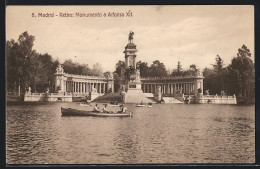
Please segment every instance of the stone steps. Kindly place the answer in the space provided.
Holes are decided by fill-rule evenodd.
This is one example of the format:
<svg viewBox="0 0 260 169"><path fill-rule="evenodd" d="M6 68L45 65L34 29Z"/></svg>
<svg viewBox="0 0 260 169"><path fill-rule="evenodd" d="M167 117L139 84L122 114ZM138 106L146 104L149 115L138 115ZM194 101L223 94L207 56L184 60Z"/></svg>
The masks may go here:
<svg viewBox="0 0 260 169"><path fill-rule="evenodd" d="M125 103L136 103L136 104L141 102L144 103L146 103L153 102L149 99L148 99L142 91L143 90L129 90L127 91L129 92L125 93Z"/></svg>
<svg viewBox="0 0 260 169"><path fill-rule="evenodd" d="M165 102L166 103L184 103L179 100L172 97L163 97L163 99Z"/></svg>

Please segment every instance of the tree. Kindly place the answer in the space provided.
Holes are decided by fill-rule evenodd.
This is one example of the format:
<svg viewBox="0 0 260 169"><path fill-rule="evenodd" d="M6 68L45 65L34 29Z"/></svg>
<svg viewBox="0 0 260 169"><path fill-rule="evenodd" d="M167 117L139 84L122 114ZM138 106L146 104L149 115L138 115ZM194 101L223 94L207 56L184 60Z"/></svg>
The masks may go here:
<svg viewBox="0 0 260 169"><path fill-rule="evenodd" d="M35 37L27 33L29 32L23 32L19 37L17 42L11 40L6 42L7 48L7 75L8 91L13 90L17 91L18 86L21 85L21 93L25 92L26 88L31 87L33 92L40 92L44 91L47 87L51 87L54 83L54 75L56 68L59 63L56 59L54 62L50 54L40 54L33 50L33 44Z"/></svg>
<svg viewBox="0 0 260 169"><path fill-rule="evenodd" d="M125 62L120 60L119 59L118 64L117 62L115 67L116 67L115 73L119 74L120 75L123 73L121 72L125 70Z"/></svg>
<svg viewBox="0 0 260 169"><path fill-rule="evenodd" d="M216 81L217 77L217 73L213 70L215 69L205 68L203 71L203 76L205 77L203 81L203 85L205 90L209 90L209 93L212 94L217 94L219 91L217 84L216 86L217 80Z"/></svg>
<svg viewBox="0 0 260 169"><path fill-rule="evenodd" d="M238 83L238 86L235 87L240 89L235 92L235 93L241 97L244 97L242 98L243 100L248 97L246 96L248 95L252 96L253 92L254 94L254 89L255 75L254 66L253 62L250 57L251 57L251 53L247 46L243 45L242 46L242 47L238 49L237 57L232 59L231 64L229 67L230 71L233 73L229 75L232 76L229 78L234 79L234 82L230 82L233 87L236 84L232 84L236 82Z"/></svg>
<svg viewBox="0 0 260 169"><path fill-rule="evenodd" d="M92 75L95 76L102 76L103 74L103 69L101 64L97 63L96 62L93 66L92 71Z"/></svg>
<svg viewBox="0 0 260 169"><path fill-rule="evenodd" d="M216 62L213 66L215 71L219 71L223 69L223 60L218 54L215 59L216 61Z"/></svg>
<svg viewBox="0 0 260 169"><path fill-rule="evenodd" d="M157 60L153 61L153 62L150 67L150 76L153 77L167 77L167 72L164 64L159 61L160 60Z"/></svg>
<svg viewBox="0 0 260 169"><path fill-rule="evenodd" d="M120 60L116 63L115 68L117 69L114 72L114 87L115 91L118 91L119 87L120 89L120 84L124 83L125 81L125 62Z"/></svg>
<svg viewBox="0 0 260 169"><path fill-rule="evenodd" d="M170 75L173 76L182 76L183 74L182 66L180 62L181 61L178 61L177 68L178 69L173 70L172 74Z"/></svg>
<svg viewBox="0 0 260 169"><path fill-rule="evenodd" d="M178 61L177 68L177 72L182 72L182 66L180 62L181 61Z"/></svg>
<svg viewBox="0 0 260 169"><path fill-rule="evenodd" d="M21 34L18 39L18 42L13 41L15 40L7 41L7 69L8 77L7 79L8 83L12 83L18 81L20 82L18 82L21 87L21 91L23 94L28 86L29 86L37 66L37 58L36 60L37 55L36 51L32 50L35 37L31 35L29 35L27 31Z"/></svg>
<svg viewBox="0 0 260 169"><path fill-rule="evenodd" d="M149 67L147 63L148 62L144 62L141 61L137 62L137 68L141 69L140 70L140 76L145 78L150 76Z"/></svg>
<svg viewBox="0 0 260 169"><path fill-rule="evenodd" d="M197 71L198 70L195 64L191 64L190 66L190 70L191 69L195 71Z"/></svg>

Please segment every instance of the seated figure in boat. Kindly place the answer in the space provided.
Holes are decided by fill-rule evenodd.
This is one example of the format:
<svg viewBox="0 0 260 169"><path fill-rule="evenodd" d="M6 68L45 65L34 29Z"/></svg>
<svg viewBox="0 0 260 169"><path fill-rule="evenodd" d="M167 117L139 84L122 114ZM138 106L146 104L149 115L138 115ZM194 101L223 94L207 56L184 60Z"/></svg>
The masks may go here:
<svg viewBox="0 0 260 169"><path fill-rule="evenodd" d="M99 112L99 109L98 104L96 104L93 110L93 112Z"/></svg>
<svg viewBox="0 0 260 169"><path fill-rule="evenodd" d="M116 112L119 113L126 113L127 108L126 108L123 104L121 108L120 106L120 111Z"/></svg>

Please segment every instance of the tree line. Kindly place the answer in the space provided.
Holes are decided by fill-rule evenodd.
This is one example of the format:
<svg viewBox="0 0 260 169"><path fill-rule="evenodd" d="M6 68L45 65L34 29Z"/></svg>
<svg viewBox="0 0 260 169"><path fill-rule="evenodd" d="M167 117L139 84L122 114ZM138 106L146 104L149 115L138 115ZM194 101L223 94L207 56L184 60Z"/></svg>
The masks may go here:
<svg viewBox="0 0 260 169"><path fill-rule="evenodd" d="M215 64L210 68L206 67L203 71L204 81L204 93L206 90L213 95L217 94L219 95L223 94L230 95L236 95L239 101L245 101L250 102L254 101L255 83L255 73L254 64L251 58L251 53L247 46L243 45L238 50L237 57L234 57L231 62L228 66L224 67L224 61L218 54L215 59ZM137 66L140 70L140 76L144 78L155 78L189 76L195 76L198 70L196 64L191 64L188 70L182 69L182 65L179 61L176 68L171 72L167 71L164 64L158 60L156 60L149 66L147 62L143 62L141 61L137 62ZM120 60L119 60L115 67L117 69L114 71L115 83L115 91L119 89L120 85L125 78L127 73L131 68L125 68L125 62Z"/></svg>
<svg viewBox="0 0 260 169"><path fill-rule="evenodd" d="M17 93L20 85L20 93L25 93L29 86L33 92L44 92L48 87L50 90L50 92L55 92L55 76L56 68L60 63L57 59L55 60L49 53L42 54L33 49L35 38L33 35L29 35L27 31L22 33L19 37L17 41L13 39L6 41L6 55L7 63L6 61L7 83L7 91L13 93ZM71 60L65 60L63 64L64 72L72 74L88 75L93 76L102 76L103 74L102 66L98 63L94 64L91 69L87 64L82 64L76 63Z"/></svg>
<svg viewBox="0 0 260 169"><path fill-rule="evenodd" d="M209 90L209 94L222 94L231 95L236 94L238 102L255 102L255 66L251 58L251 53L249 49L248 49L246 45L242 45L242 47L238 49L237 56L232 59L230 64L224 67L224 61L218 54L215 59L215 63L212 68L206 68L202 71L205 78L204 81L204 90Z"/></svg>

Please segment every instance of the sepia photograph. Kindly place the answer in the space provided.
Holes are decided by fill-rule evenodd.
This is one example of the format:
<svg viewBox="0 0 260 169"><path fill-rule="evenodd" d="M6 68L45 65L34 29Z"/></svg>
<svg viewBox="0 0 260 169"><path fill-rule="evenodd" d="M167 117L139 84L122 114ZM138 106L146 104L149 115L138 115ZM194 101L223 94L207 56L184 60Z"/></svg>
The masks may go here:
<svg viewBox="0 0 260 169"><path fill-rule="evenodd" d="M62 5L52 6L6 5L6 126L6 165L67 164L124 164L255 164L255 56L254 5L106 5Z"/></svg>

